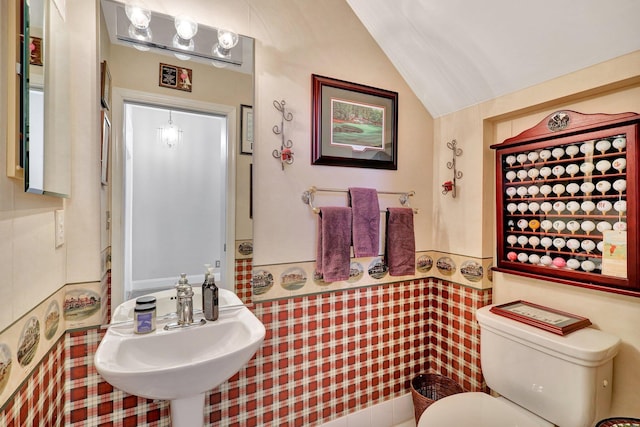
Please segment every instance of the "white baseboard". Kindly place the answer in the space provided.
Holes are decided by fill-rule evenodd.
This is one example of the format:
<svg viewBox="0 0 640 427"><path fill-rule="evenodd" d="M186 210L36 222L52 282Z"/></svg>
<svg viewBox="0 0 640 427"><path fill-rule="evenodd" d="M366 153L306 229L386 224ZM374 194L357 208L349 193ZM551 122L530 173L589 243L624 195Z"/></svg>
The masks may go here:
<svg viewBox="0 0 640 427"><path fill-rule="evenodd" d="M413 400L411 394L407 394L355 412L351 414L341 417L321 425L321 427L415 427Z"/></svg>

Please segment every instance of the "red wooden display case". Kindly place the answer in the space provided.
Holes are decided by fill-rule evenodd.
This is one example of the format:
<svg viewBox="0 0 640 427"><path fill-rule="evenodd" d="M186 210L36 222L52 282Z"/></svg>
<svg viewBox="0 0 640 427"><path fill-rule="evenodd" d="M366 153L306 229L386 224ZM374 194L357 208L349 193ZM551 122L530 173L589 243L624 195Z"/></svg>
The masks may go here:
<svg viewBox="0 0 640 427"><path fill-rule="evenodd" d="M584 114L564 109L545 117L539 124L499 144L491 146L496 152L497 252L497 271L640 297L639 258L640 252L638 194L638 168L639 154L638 147L640 115L635 113L609 114Z"/></svg>

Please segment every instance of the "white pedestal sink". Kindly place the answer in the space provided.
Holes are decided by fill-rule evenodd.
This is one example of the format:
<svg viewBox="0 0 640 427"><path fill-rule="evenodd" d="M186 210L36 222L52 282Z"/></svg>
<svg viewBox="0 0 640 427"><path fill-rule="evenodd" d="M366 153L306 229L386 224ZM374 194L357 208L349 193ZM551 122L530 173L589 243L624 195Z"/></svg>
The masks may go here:
<svg viewBox="0 0 640 427"><path fill-rule="evenodd" d="M164 325L175 321L175 317L162 319L164 308L175 307L175 302L169 299L176 294L173 290L156 293L159 311L156 332L140 335L134 333L132 321L122 321L135 305L135 301L125 302L116 309L116 314L97 350L94 361L96 368L105 380L117 388L131 394L152 399L171 400L172 427L202 427L204 420L205 393L221 384L232 376L251 359L263 341L265 334L264 326L242 302L231 291L220 289L221 303L219 319L202 325L179 329L163 330ZM198 293L194 298L194 305L200 298ZM202 317L196 314L195 321Z"/></svg>

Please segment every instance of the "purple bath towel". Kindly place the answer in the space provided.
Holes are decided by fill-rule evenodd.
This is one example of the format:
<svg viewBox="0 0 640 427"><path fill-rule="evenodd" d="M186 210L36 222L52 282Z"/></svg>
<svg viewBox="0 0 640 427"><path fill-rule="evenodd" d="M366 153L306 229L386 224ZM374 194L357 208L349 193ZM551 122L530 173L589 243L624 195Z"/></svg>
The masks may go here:
<svg viewBox="0 0 640 427"><path fill-rule="evenodd" d="M355 257L366 257L377 256L379 253L379 241L380 211L377 192L375 189L363 188L349 188L349 199L353 214L352 235L352 240Z"/></svg>
<svg viewBox="0 0 640 427"><path fill-rule="evenodd" d="M385 256L390 276L415 275L415 238L414 233L413 210L410 208L388 208L386 222L386 241Z"/></svg>
<svg viewBox="0 0 640 427"><path fill-rule="evenodd" d="M347 207L321 207L318 219L318 238L316 268L318 273L322 273L324 282L334 282L348 279L350 271L350 251L351 235L352 215L351 208Z"/></svg>

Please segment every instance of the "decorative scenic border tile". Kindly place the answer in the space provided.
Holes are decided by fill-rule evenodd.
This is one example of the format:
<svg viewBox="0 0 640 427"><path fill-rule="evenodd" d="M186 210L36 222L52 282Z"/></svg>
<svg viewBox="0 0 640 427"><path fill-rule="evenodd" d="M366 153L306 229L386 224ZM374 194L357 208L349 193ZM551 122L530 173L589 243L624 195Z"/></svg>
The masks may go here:
<svg viewBox="0 0 640 427"><path fill-rule="evenodd" d="M253 240L235 240L235 258L236 260L252 258L253 256Z"/></svg>
<svg viewBox="0 0 640 427"><path fill-rule="evenodd" d="M63 289L60 289L16 322L0 333L0 408L5 405L20 386L33 372L40 364L40 362L49 352L55 344L66 331L66 325L62 313Z"/></svg>
<svg viewBox="0 0 640 427"><path fill-rule="evenodd" d="M492 258L481 259L434 251L416 252L416 275L404 276L390 276L385 265L382 257L353 258L351 262L351 272L349 280L330 283L326 283L315 272L315 261L310 262L279 264L260 266L255 266L252 273L252 294L254 302L264 301L343 290L432 277L457 283L477 289L486 289L492 286L489 273Z"/></svg>
<svg viewBox="0 0 640 427"><path fill-rule="evenodd" d="M102 305L102 292L101 288L102 282L68 285L64 286L63 306L63 311L67 329L76 329L100 324L102 320L101 303Z"/></svg>
<svg viewBox="0 0 640 427"><path fill-rule="evenodd" d="M83 311L82 302L91 301L92 296L100 300L100 282L64 286L20 319L0 333L0 408L4 407L11 399L13 395L23 382L33 375L34 369L41 365L41 361L52 349L67 330L100 325L101 321L101 312L98 300L97 309L93 310L95 301L90 309ZM65 302L68 307L74 306L75 310L67 311L72 316L65 316Z"/></svg>

